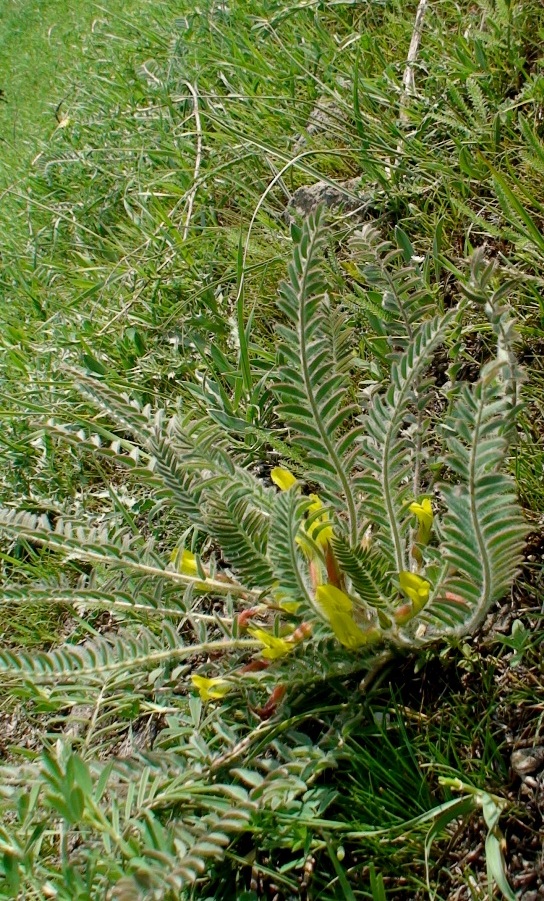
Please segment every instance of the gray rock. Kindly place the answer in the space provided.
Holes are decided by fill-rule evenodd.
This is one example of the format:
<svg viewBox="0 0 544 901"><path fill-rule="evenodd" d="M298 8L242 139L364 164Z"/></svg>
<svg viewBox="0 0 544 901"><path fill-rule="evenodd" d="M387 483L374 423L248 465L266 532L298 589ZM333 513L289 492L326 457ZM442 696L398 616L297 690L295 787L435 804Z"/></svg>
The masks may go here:
<svg viewBox="0 0 544 901"><path fill-rule="evenodd" d="M512 752L511 757L511 765L514 772L522 779L528 775L534 773L544 765L544 745L531 748L519 749Z"/></svg>
<svg viewBox="0 0 544 901"><path fill-rule="evenodd" d="M371 197L360 193L362 182L362 177L355 177L334 185L324 181L319 181L312 185L306 185L297 189L294 193L285 212L285 219L289 224L294 221L294 213L304 218L311 214L322 203L330 209L341 209L344 213L353 215L364 220L371 204ZM354 198L353 194L360 195Z"/></svg>

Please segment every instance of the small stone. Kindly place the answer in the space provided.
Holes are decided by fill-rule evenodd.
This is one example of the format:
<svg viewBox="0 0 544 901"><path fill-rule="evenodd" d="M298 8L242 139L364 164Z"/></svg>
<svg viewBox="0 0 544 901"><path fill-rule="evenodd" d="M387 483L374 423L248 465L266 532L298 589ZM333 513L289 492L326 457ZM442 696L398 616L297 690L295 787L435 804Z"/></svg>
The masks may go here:
<svg viewBox="0 0 544 901"><path fill-rule="evenodd" d="M312 213L319 205L323 204L333 210L341 207L344 213L358 213L363 219L368 218L372 197L368 194L361 194L362 178L356 177L333 185L328 181L320 181L312 185L302 186L295 191L287 208L284 213L285 220L291 224L294 220L293 212L304 218Z"/></svg>
<svg viewBox="0 0 544 901"><path fill-rule="evenodd" d="M511 753L511 765L514 772L522 778L536 771L544 765L544 745L531 748L519 749Z"/></svg>

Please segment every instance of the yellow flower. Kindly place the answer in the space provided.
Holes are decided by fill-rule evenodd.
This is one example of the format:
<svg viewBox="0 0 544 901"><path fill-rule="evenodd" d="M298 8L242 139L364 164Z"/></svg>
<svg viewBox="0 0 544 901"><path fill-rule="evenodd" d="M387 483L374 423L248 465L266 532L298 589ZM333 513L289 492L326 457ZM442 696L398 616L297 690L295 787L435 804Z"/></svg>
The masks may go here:
<svg viewBox="0 0 544 901"><path fill-rule="evenodd" d="M294 647L294 643L286 639L275 636L262 629L256 628L248 628L248 634L262 643L264 647L261 653L262 657L269 660L275 660L280 658L291 652Z"/></svg>
<svg viewBox="0 0 544 901"><path fill-rule="evenodd" d="M300 606L300 602L292 600L289 595L282 590L278 581L272 587L271 593L274 601L281 609L289 613L295 613Z"/></svg>
<svg viewBox="0 0 544 901"><path fill-rule="evenodd" d="M409 507L410 512L416 516L419 522L419 527L417 536L417 540L420 544L425 545L429 543L433 521L433 514L431 500L425 496L420 503L416 502L411 503Z"/></svg>
<svg viewBox="0 0 544 901"><path fill-rule="evenodd" d="M321 515L315 517L310 525L306 530L307 533L322 549L328 544L334 535L328 512L324 511ZM308 515L310 518L322 510L324 505L317 495L311 493L310 498L312 501L308 508Z"/></svg>
<svg viewBox="0 0 544 901"><path fill-rule="evenodd" d="M418 575L407 571L399 572L399 581L402 592L411 600L414 613L419 612L425 605L429 598L431 584Z"/></svg>
<svg viewBox="0 0 544 901"><path fill-rule="evenodd" d="M278 600L278 605L281 609L290 614L295 614L300 606L300 602L296 601L288 600L282 600Z"/></svg>
<svg viewBox="0 0 544 901"><path fill-rule="evenodd" d="M344 592L330 584L318 586L316 590L316 599L328 620L337 639L346 647L350 649L355 649L365 644L375 634L375 630L365 632L358 626L353 618L353 602Z"/></svg>
<svg viewBox="0 0 544 901"><path fill-rule="evenodd" d="M170 560L176 567L179 573L196 579L199 575L197 559L193 553L186 549L180 550L179 548L175 548L171 555ZM195 588L206 591L208 587L204 581L196 581L194 584Z"/></svg>
<svg viewBox="0 0 544 901"><path fill-rule="evenodd" d="M325 510L321 516L315 516L323 508L323 503L317 495L311 494L309 499L313 502L308 506L306 515L310 517L314 516L313 521L309 527L305 530L308 536L322 548L329 542L333 535L333 529L332 525L323 525L329 522L329 514ZM271 478L274 483L280 490L285 491L297 484L297 480L293 474L287 469L280 467L274 467L271 472ZM298 543L304 546L303 537Z"/></svg>
<svg viewBox="0 0 544 901"><path fill-rule="evenodd" d="M218 677L214 678L208 678L194 674L191 678L194 687L198 689L201 700L205 702L210 700L223 698L231 689L231 685L223 679Z"/></svg>
<svg viewBox="0 0 544 901"><path fill-rule="evenodd" d="M183 574L193 576L198 576L198 569L196 555L186 549L183 549L180 560L178 556L178 563L179 571Z"/></svg>
<svg viewBox="0 0 544 901"><path fill-rule="evenodd" d="M293 485L297 484L297 478L288 470L281 467L274 467L271 471L270 475L273 482L281 491L289 490Z"/></svg>
<svg viewBox="0 0 544 901"><path fill-rule="evenodd" d="M353 603L347 594L334 586L330 585L322 585L317 588L316 595L318 602L328 617L340 613L351 613L353 609Z"/></svg>
<svg viewBox="0 0 544 901"><path fill-rule="evenodd" d="M306 509L306 517L311 519L311 524L306 526L303 522L296 542L310 561L316 559L315 544L324 552L330 554L332 563L333 557L330 542L334 535L333 526L330 522L330 517L319 497L312 493L309 497L311 502ZM297 479L289 470L276 466L271 472L272 480L283 492L298 484Z"/></svg>
<svg viewBox="0 0 544 901"><path fill-rule="evenodd" d="M332 565L334 558L330 543L334 533L328 512L324 509L324 505L317 495L313 494L310 497L311 502L306 509L306 516L312 520L310 524L303 522L296 538L297 543L311 564L317 562L316 545L325 555L329 555ZM319 566L313 584L318 584L324 579Z"/></svg>

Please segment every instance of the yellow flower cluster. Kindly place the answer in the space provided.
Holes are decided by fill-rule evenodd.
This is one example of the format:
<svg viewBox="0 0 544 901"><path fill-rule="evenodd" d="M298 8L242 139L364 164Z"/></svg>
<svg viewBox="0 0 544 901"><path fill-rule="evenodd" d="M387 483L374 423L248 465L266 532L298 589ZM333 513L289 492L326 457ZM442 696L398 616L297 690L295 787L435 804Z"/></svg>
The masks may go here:
<svg viewBox="0 0 544 901"><path fill-rule="evenodd" d="M297 537L297 542L308 556L312 556L312 549L311 542L304 540L308 537L323 550L328 545L333 535L333 528L328 514L320 498L314 494L310 494L308 499L312 502L307 507L307 518L310 524L304 528L303 533ZM283 492L299 484L293 474L286 469L276 466L271 472L271 479Z"/></svg>
<svg viewBox="0 0 544 901"><path fill-rule="evenodd" d="M312 494L309 498L306 519L296 540L308 560L310 578L315 594L315 601L339 642L348 649L355 650L379 639L381 634L377 627L369 625L365 628L356 621L354 613L354 602L344 589L344 578L338 567L331 543L334 536L334 529L328 513L318 495ZM261 643L260 657L264 665L288 655L311 631L311 624L303 623L298 629L283 638L258 627L247 628L248 634ZM396 610L393 621L402 625L423 609L430 596L430 583L416 572L403 571L398 574L400 591L409 600ZM410 504L409 510L418 520L416 543L424 547L430 541L433 523L432 501L425 497ZM203 701L223 698L233 686L224 678L208 678L193 674L192 681ZM184 548L175 552L172 558L180 572L197 579L203 573L195 555ZM297 489L298 481L292 473L281 467L275 467L271 473L272 480L281 491ZM289 612L294 612L299 605L296 601L282 599L280 585L275 590L278 604ZM418 546L413 552L415 559L421 564L421 553ZM206 588L205 582L196 582L197 588ZM386 619L384 624L380 619L382 625L392 625L391 621Z"/></svg>
<svg viewBox="0 0 544 901"><path fill-rule="evenodd" d="M354 602L343 589L343 580L336 563L331 545L334 532L328 513L317 495L310 495L311 504L307 507L310 526L306 526L296 540L310 561L312 578L316 593L316 600L337 638L344 646L355 649L379 636L375 629L364 629L358 625L354 617ZM395 620L398 624L405 622L420 611L428 601L430 593L430 583L417 573L404 571L399 573L399 584L402 592L411 603L398 609ZM433 513L431 500L425 496L420 502L415 501L409 505L410 512L416 516L419 525L416 540L419 545L425 546L430 541L433 522ZM298 483L294 475L283 467L275 467L271 473L272 480L283 492L296 487ZM329 583L323 584L323 573L315 567L315 544L324 554ZM415 559L421 564L421 553L418 548L414 550Z"/></svg>
<svg viewBox="0 0 544 901"><path fill-rule="evenodd" d="M311 493L307 513L308 522L297 538L297 542L310 562L310 573L316 594L316 602L329 623L337 639L347 648L356 649L378 637L379 633L374 629L363 630L355 621L353 601L340 586L343 582L331 545L334 531L329 515L319 497ZM271 473L272 481L282 490L289 490L297 485L297 479L287 470L277 466ZM322 552L324 563L317 564L315 547ZM328 582L324 584L323 580L326 575Z"/></svg>

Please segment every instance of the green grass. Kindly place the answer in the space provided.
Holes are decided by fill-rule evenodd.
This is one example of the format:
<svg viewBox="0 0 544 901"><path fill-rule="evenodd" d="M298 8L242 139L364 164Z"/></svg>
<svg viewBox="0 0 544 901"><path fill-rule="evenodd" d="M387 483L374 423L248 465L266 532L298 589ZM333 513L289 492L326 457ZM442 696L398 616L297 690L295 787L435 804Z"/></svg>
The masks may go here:
<svg viewBox="0 0 544 901"><path fill-rule="evenodd" d="M82 0L5 0L0 15L0 67L7 104L0 104L0 185L5 212L0 272L1 489L4 502L39 513L91 511L99 523L112 515L169 549L178 541L182 524L151 515L152 502L139 484L74 448L63 447L42 428L45 419L109 428L73 390L67 367L81 367L146 404L212 406L218 419L233 424L247 461L263 463L284 437L267 431L276 420L260 384L274 354L274 298L292 248L283 212L295 188L320 179L339 181L361 174L383 235L405 234L418 255L429 254L438 297L448 302L475 246L497 258L518 323L520 357L527 367L520 437L511 462L520 496L537 533L544 503L542 436L544 205L541 183L544 166L544 12L538 0L429 4L415 74L417 92L400 123L401 84L417 3L290 3L255 0L192 3L108 2L106 11ZM328 757L308 790L306 817L329 825L298 827L296 803L285 803L289 822L259 821L255 827L262 853L245 833L190 897L259 898L275 883L284 897L303 897L304 866L314 859L307 898L352 897L381 899L381 878L388 898L426 898L425 852L428 823L402 831L402 824L455 797L437 779L450 775L506 798L513 806L502 822L514 847L520 821L528 834L538 834L533 801L521 805L508 767L512 743L530 745L538 737L542 590L538 552L519 580L514 609L530 630L521 668L509 666L509 646L487 639L453 650L415 674L411 663L385 672L368 703L350 679L290 700L294 733L270 746L292 771L308 746ZM5 611L1 639L10 647L49 647L69 632L75 641L103 623L62 608L22 604ZM430 849L430 881L438 899L451 897L448 864L460 848L459 877L478 899L486 897L483 861L462 856L483 834L481 811L474 809L458 832L443 830ZM330 281L361 331L373 322L361 302L347 243L355 225L337 211L331 228ZM6 585L35 578L74 585L81 574L26 546L3 543L0 564ZM120 689L120 726L96 708L96 728L81 752L114 746L133 710ZM214 748L224 731L253 735L254 719L226 705L214 726L206 719L201 732ZM485 355L486 329L476 320L463 336L466 372ZM157 741L159 749L194 727L176 722L175 695L164 717L169 724ZM305 127L317 101L334 103L327 127L310 134ZM391 828L391 838L351 839L343 833ZM361 341L361 372L367 377L370 341ZM150 718L154 713L143 688L134 700ZM55 718L40 730L55 737Z"/></svg>
<svg viewBox="0 0 544 901"><path fill-rule="evenodd" d="M10 180L17 182L19 178L25 178L30 161L57 128L77 100L79 89L88 69L96 64L92 57L87 57L92 30L115 30L116 18L127 11L127 4L121 0L114 0L103 6L90 0L7 0L0 11L0 70L3 74L2 88L5 102L0 105L0 158L2 165L2 188ZM129 14L133 15L147 6L145 1L130 4Z"/></svg>

